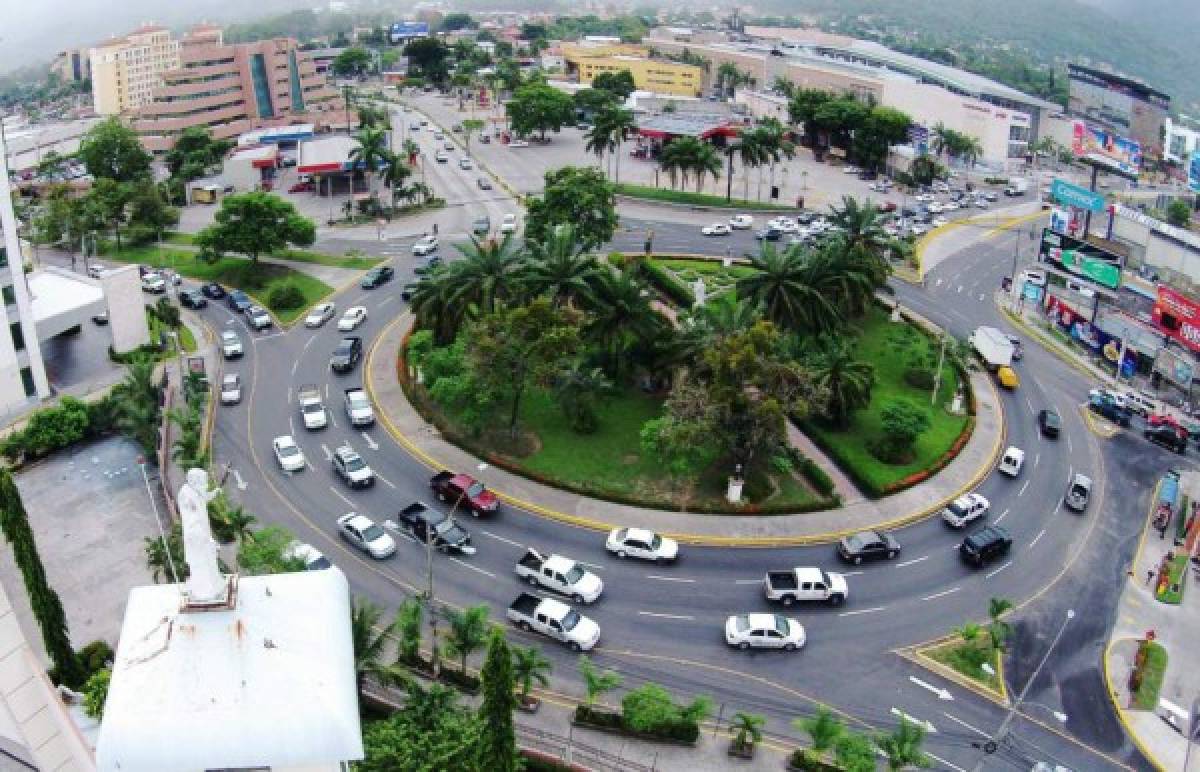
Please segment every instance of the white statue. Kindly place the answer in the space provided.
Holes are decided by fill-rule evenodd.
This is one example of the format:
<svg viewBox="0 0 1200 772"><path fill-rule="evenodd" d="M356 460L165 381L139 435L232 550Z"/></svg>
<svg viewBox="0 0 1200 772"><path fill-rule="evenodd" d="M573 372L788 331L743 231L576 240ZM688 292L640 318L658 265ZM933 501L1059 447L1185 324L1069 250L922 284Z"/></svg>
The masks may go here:
<svg viewBox="0 0 1200 772"><path fill-rule="evenodd" d="M209 490L208 474L202 469L194 468L187 471L186 482L180 489L177 496L177 504L182 522L185 559L189 569L189 577L186 582L189 601L198 603L219 602L225 598L226 583L219 570L216 541L212 537L207 505L220 493L219 489Z"/></svg>
<svg viewBox="0 0 1200 772"><path fill-rule="evenodd" d="M692 287L694 298L694 304L693 308L698 308L704 304L706 300L706 286L703 280L698 278L693 281Z"/></svg>

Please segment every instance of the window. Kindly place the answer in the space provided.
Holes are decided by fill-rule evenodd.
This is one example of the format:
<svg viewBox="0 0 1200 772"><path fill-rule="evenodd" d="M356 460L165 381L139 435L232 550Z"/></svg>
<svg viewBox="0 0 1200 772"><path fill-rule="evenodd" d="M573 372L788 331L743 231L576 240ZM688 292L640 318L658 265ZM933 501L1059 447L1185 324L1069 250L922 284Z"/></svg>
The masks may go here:
<svg viewBox="0 0 1200 772"><path fill-rule="evenodd" d="M28 397L34 396L36 392L36 387L31 369L29 366L22 368L20 372L25 394Z"/></svg>
<svg viewBox="0 0 1200 772"><path fill-rule="evenodd" d="M2 287L2 295L5 305L14 305L16 302L14 286L10 285Z"/></svg>
<svg viewBox="0 0 1200 772"><path fill-rule="evenodd" d="M10 333L12 338L14 349L17 351L23 351L25 348L25 343L20 323L19 321L10 323Z"/></svg>

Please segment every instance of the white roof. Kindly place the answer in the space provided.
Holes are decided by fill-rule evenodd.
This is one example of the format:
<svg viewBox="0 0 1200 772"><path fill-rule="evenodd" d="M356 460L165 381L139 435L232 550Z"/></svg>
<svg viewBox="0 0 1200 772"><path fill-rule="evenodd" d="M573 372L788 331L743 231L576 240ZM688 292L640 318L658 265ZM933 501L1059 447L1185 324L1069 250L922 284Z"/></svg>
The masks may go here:
<svg viewBox="0 0 1200 772"><path fill-rule="evenodd" d="M558 619L563 617L571 611L570 607L564 603L555 599L549 598L543 598L537 609L551 618Z"/></svg>
<svg viewBox="0 0 1200 772"><path fill-rule="evenodd" d="M772 614L758 613L752 613L746 615L749 624L752 629L761 629L765 628L772 629L776 629L776 615Z"/></svg>
<svg viewBox="0 0 1200 772"><path fill-rule="evenodd" d="M625 539L627 540L632 539L647 542L651 542L654 537L654 532L646 529L636 528L627 528Z"/></svg>
<svg viewBox="0 0 1200 772"><path fill-rule="evenodd" d="M44 339L60 333L81 322L81 317L106 311L103 289L96 282L54 266L49 266L44 269L27 275L27 284L30 297L32 314L40 338Z"/></svg>
<svg viewBox="0 0 1200 772"><path fill-rule="evenodd" d="M335 569L240 578L236 609L180 614L181 586L161 585L134 588L129 596L97 749L97 769L129 772L192 769L310 766L363 758L350 626L349 592L345 576Z"/></svg>
<svg viewBox="0 0 1200 772"><path fill-rule="evenodd" d="M543 562L543 567L561 573L565 573L576 565L576 561L570 559L559 555L552 555Z"/></svg>

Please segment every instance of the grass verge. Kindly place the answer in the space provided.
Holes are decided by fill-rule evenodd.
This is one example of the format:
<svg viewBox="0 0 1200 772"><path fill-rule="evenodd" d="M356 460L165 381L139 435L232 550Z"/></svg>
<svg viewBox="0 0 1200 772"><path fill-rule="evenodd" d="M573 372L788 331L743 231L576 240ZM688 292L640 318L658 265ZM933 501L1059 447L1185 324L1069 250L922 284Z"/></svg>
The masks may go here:
<svg viewBox="0 0 1200 772"><path fill-rule="evenodd" d="M368 256L360 252L348 252L341 256L315 252L307 250L289 249L271 256L283 260L343 268L351 270L367 270L382 262L382 258Z"/></svg>
<svg viewBox="0 0 1200 772"><path fill-rule="evenodd" d="M1148 641L1142 641L1139 645L1144 646L1146 656L1142 671L1141 681L1133 699L1133 708L1140 710L1154 710L1157 706L1161 687L1168 661L1168 656L1164 647L1156 642Z"/></svg>
<svg viewBox="0 0 1200 772"><path fill-rule="evenodd" d="M206 282L215 281L228 287L243 289L265 308L267 295L273 287L290 283L297 287L304 297L304 305L299 308L274 312L281 323L287 324L306 313L307 308L333 292L332 288L317 279L287 266L263 263L255 263L243 258L225 257L211 263L200 260L197 252L151 246L141 246L109 252L104 257L120 262L142 264L158 268L169 268L186 277Z"/></svg>
<svg viewBox="0 0 1200 772"><path fill-rule="evenodd" d="M777 211L794 211L797 209L791 206L739 199L726 200L723 196L651 187L618 182L615 186L615 194L647 200L680 204L744 210Z"/></svg>
<svg viewBox="0 0 1200 772"><path fill-rule="evenodd" d="M997 697L1002 698L1003 692L999 678L1000 671L999 656L1001 652L993 647L986 632L982 632L975 640L967 641L959 637L949 642L922 650L922 654L939 663L948 667L986 689L995 693ZM981 668L985 663L990 665L993 673L989 674Z"/></svg>
<svg viewBox="0 0 1200 772"><path fill-rule="evenodd" d="M1188 567L1188 556L1185 552L1174 556L1172 560L1167 563L1167 580L1164 584L1160 584L1156 587L1155 596L1158 601L1168 604L1177 605L1181 603L1185 584L1184 575Z"/></svg>

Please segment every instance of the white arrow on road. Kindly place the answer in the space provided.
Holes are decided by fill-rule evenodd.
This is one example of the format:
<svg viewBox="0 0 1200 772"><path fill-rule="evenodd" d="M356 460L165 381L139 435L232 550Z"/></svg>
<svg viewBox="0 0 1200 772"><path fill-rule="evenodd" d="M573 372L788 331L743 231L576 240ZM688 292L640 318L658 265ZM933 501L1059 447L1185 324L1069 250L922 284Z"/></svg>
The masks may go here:
<svg viewBox="0 0 1200 772"><path fill-rule="evenodd" d="M327 461L331 461L333 456L332 452L329 449L323 442L321 448L325 456Z"/></svg>
<svg viewBox="0 0 1200 772"><path fill-rule="evenodd" d="M954 698L948 689L942 688L940 689L914 676L910 676L909 680L916 685L929 691L937 695L939 699L952 701Z"/></svg>
<svg viewBox="0 0 1200 772"><path fill-rule="evenodd" d="M235 478L237 488L243 491L248 488L248 483L241 477L240 472L236 469L231 469L230 471Z"/></svg>
<svg viewBox="0 0 1200 772"><path fill-rule="evenodd" d="M892 707L890 712L897 717L924 728L928 733L933 734L938 732L932 723L926 720L920 720L906 713L895 707Z"/></svg>
<svg viewBox="0 0 1200 772"><path fill-rule="evenodd" d="M368 446L371 450L377 450L379 446L364 430L361 435Z"/></svg>

